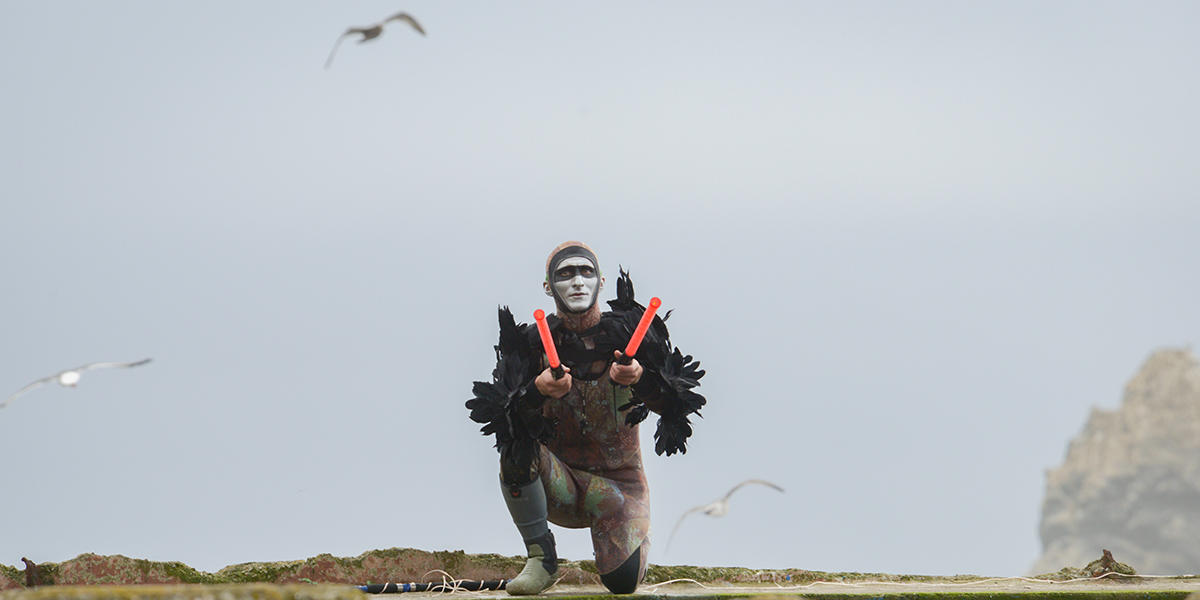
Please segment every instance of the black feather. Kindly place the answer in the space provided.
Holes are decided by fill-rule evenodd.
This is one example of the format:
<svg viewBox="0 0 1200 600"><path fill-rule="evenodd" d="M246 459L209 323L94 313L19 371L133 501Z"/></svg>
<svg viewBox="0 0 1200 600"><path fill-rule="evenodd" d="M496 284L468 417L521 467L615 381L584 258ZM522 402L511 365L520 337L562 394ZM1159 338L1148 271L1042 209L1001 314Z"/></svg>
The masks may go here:
<svg viewBox="0 0 1200 600"><path fill-rule="evenodd" d="M704 371L699 368L699 363L672 346L665 321L671 314L671 310L662 315L656 315L636 355L645 370L643 377L652 388L661 412L655 436L657 454L686 453L686 441L692 433L689 416L704 406L706 399L691 389L698 386ZM613 309L607 332L623 343L628 341L646 309L636 301L628 272L621 268L617 288L617 300L608 302ZM635 389L634 399L620 409L628 411L624 421L631 426L647 418L650 409L638 396Z"/></svg>
<svg viewBox="0 0 1200 600"><path fill-rule="evenodd" d="M472 420L483 425L480 430L485 435L495 435L497 450L517 465L528 466L533 459L539 444L549 440L553 433L555 423L541 416L542 396L530 390L532 380L540 363L539 358L530 342L530 325L518 324L507 307L500 307L499 312L500 339L495 348L497 359L492 382L473 382L473 397L465 402Z"/></svg>
<svg viewBox="0 0 1200 600"><path fill-rule="evenodd" d="M706 402L705 398L694 391L704 373L697 361L672 346L665 321L673 312L669 310L662 314L656 314L635 356L644 369L643 380L655 389L651 394L657 397L661 412L656 432L656 454L686 453L686 441L693 434L689 415L698 414ZM617 299L607 302L612 310L608 319L602 321L606 333L620 349L629 341L646 308L635 300L634 288L628 272L620 268L617 283ZM649 407L639 399L636 386L634 399L619 409L626 411L625 423L634 425L644 420L649 414Z"/></svg>
<svg viewBox="0 0 1200 600"><path fill-rule="evenodd" d="M625 423L630 426L638 424L645 420L650 412L648 406L640 402L629 402L618 409L627 412L625 419Z"/></svg>
<svg viewBox="0 0 1200 600"><path fill-rule="evenodd" d="M619 274L616 285L617 289L617 296L615 300L608 301L608 305L614 310L619 311L626 311L638 306L634 300L634 288L628 272L619 265Z"/></svg>
<svg viewBox="0 0 1200 600"><path fill-rule="evenodd" d="M677 452L686 454L686 440L693 434L690 422L686 415L674 413L661 415L655 434L655 454L670 456Z"/></svg>
<svg viewBox="0 0 1200 600"><path fill-rule="evenodd" d="M655 435L655 450L657 454L670 456L677 452L686 454L686 442L693 432L689 417L692 413L700 416L699 410L707 403L705 397L694 391L705 372L699 368L699 362L693 360L692 356L683 354L678 348L673 348L664 360L655 364L654 370L647 368L644 377L649 376L649 383L657 385L662 409ZM665 353L670 346L668 340L663 347L657 347L655 351Z"/></svg>

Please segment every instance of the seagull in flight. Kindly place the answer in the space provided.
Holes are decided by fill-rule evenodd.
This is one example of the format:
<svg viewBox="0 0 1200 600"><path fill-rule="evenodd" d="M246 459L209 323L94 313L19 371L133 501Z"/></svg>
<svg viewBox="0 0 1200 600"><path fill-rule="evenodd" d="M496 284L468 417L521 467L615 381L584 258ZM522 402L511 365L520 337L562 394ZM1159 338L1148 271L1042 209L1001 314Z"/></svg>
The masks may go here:
<svg viewBox="0 0 1200 600"><path fill-rule="evenodd" d="M65 387L75 387L81 378L82 372L93 369L106 368L129 368L143 365L150 362L150 357L132 362L99 362L86 364L72 369L65 370L53 375L39 379L25 386L7 398L4 402L0 404L0 408L4 408L10 402L23 394L48 383L56 382Z"/></svg>
<svg viewBox="0 0 1200 600"><path fill-rule="evenodd" d="M358 40L360 44L379 37L383 32L384 25L392 21L404 21L424 37L426 34L425 30L412 16L404 12L399 12L380 22L364 27L350 27L336 40L324 67L328 69L340 44L346 37L357 34L363 36Z"/></svg>
<svg viewBox="0 0 1200 600"><path fill-rule="evenodd" d="M694 507L685 512L679 519L673 529L668 540L666 549L669 549L671 541L674 537L683 521L688 515L695 512L699 512L714 517L723 517L728 511L729 500L733 493L744 486L751 484L759 484L767 486L780 492L784 492L783 488L773 483L764 480L756 479L749 479L738 484L731 489L720 499L708 504Z"/></svg>

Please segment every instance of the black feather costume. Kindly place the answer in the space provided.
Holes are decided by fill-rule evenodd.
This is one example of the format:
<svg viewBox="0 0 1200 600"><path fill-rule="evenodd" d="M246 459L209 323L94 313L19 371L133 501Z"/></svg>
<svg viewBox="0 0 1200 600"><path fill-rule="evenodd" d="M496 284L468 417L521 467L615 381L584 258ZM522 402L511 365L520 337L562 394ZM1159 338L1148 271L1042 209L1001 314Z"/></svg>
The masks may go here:
<svg viewBox="0 0 1200 600"><path fill-rule="evenodd" d="M633 400L621 410L627 410L626 423L631 425L639 423L647 417L651 409L650 402L656 405L660 416L655 434L655 453L671 455L677 452L686 453L686 441L692 432L689 416L694 413L698 416L707 399L693 390L705 373L691 355L683 355L680 350L672 346L665 322L671 315L669 311L662 316L655 316L638 352L637 356L644 369L643 377L634 387ZM635 300L633 285L627 271L619 268L616 299L608 302L615 320L619 325L617 335L624 340L629 339L646 309Z"/></svg>
<svg viewBox="0 0 1200 600"><path fill-rule="evenodd" d="M473 389L474 397L466 402L472 420L485 425L480 429L484 435L495 434L497 448L505 459L520 465L530 465L538 443L545 443L553 433L553 423L541 416L541 406L545 399L535 388L528 373L537 371L541 361L528 342L530 326L523 324L518 325L508 307L500 307L499 312L500 339L495 348L497 364L492 374L492 383L474 382Z"/></svg>
<svg viewBox="0 0 1200 600"><path fill-rule="evenodd" d="M532 382L543 369L543 351L536 327L516 323L508 307L499 310L500 338L496 346L497 362L491 382L474 382L474 397L466 402L472 420L483 425L481 431L484 435L495 434L497 448L504 458L520 466L531 465L539 445L551 440L557 423L541 415L545 399ZM704 373L697 361L672 346L665 321L671 315L667 313L661 317L656 315L636 355L643 368L643 376L632 388L632 400L619 409L626 412L624 421L632 427L644 420L652 410L661 414L655 436L656 454L686 453L686 442L692 431L689 417L705 405L706 399L694 390ZM614 350L623 350L646 309L634 299L633 285L627 272L621 269L617 284L617 298L608 302L611 311L603 313L597 326L578 333L567 329L553 314L547 318L561 361L572 370L573 377L585 380L600 377L575 367L599 361L612 362ZM591 348L584 344L583 338L591 338Z"/></svg>

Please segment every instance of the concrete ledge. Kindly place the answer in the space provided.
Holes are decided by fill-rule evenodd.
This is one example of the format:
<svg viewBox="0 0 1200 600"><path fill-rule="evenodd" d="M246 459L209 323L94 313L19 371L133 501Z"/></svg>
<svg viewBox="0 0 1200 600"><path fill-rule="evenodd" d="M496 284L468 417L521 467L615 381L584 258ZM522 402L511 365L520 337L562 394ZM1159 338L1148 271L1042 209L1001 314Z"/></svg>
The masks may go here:
<svg viewBox="0 0 1200 600"><path fill-rule="evenodd" d="M196 584L192 585L104 585L82 586L53 586L0 593L0 600L363 600L370 597L353 587L342 585L314 585L300 584L284 585L262 584L235 584L209 585Z"/></svg>

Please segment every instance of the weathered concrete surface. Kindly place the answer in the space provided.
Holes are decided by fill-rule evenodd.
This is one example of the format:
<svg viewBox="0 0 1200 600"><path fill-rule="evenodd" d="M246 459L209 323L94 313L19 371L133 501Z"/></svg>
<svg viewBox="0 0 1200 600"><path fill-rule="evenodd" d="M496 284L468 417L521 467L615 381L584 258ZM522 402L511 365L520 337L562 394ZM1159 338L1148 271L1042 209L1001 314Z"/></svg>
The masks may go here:
<svg viewBox="0 0 1200 600"><path fill-rule="evenodd" d="M613 595L600 585L571 585L557 584L538 597L559 600L582 598L590 600L731 600L745 598L768 600L1085 600L1200 600L1200 579L1144 579L1136 581L1115 581L1099 580L1064 583L1013 578L981 580L973 584L922 582L893 583L868 581L860 583L819 582L794 585L705 584L679 583L663 585L643 585L632 595ZM455 593L486 599L513 598L502 591ZM404 600L427 600L447 594L411 593L404 595ZM367 596L375 600L396 599L396 594Z"/></svg>
<svg viewBox="0 0 1200 600"><path fill-rule="evenodd" d="M44 585L59 585L208 583L340 583L356 585L371 583L441 581L443 577L478 580L510 578L519 572L524 564L524 557L489 554L467 554L461 551L430 552L406 548L367 551L355 557L337 557L325 554L303 560L234 564L213 573L199 571L179 562L158 562L116 555L104 556L89 553L61 563L40 563ZM828 573L799 569L759 570L744 568L649 565L645 580L649 584L683 578L727 584L804 583L822 580L844 581L945 582L976 580L976 576L936 577L874 573ZM561 561L559 573L561 585L600 584L593 561ZM0 564L0 589L24 589L23 571Z"/></svg>
<svg viewBox="0 0 1200 600"><path fill-rule="evenodd" d="M230 584L216 585L149 585L127 586L98 585L90 586L57 586L43 587L31 590L11 591L0 593L0 600L363 600L369 597L355 588L347 586L312 585Z"/></svg>
<svg viewBox="0 0 1200 600"><path fill-rule="evenodd" d="M461 551L433 552L404 548L372 550L355 557L337 557L327 554L296 561L243 563L228 566L215 573L202 572L179 562L163 562L135 559L120 555L104 556L88 553L60 563L39 563L43 585L56 585L220 583L334 583L357 584L397 580L412 581L437 580L440 575L430 572L439 569L452 573L454 577L470 579L492 579L509 577L520 571L524 558L493 555L468 555ZM0 564L0 590L25 588L23 570ZM592 582L578 563L572 563L564 569L569 581Z"/></svg>
<svg viewBox="0 0 1200 600"><path fill-rule="evenodd" d="M24 574L16 568L0 564L0 600L92 599L181 600L238 600L242 598L315 600L368 597L353 586L367 583L437 581L452 577L462 579L501 579L514 576L525 562L523 558L395 548L370 551L347 559L324 554L304 560L234 564L215 573L205 573L178 562L157 562L119 556L83 555L62 563L41 563L45 586L24 590ZM865 600L883 597L907 600L1183 600L1188 593L1200 592L1200 578L1146 578L1138 577L1062 582L1088 573L1095 574L1102 563L1127 568L1114 561L1095 560L1081 568L1070 568L1051 574L1060 581L1036 581L1020 578L987 579L970 574L949 577L876 573L834 573L793 569L770 570L652 565L638 594L621 598L659 598L682 597L696 600L793 596L819 600ZM590 561L560 561L561 580L545 594L559 599L576 596L608 597ZM504 591L456 593L487 598L509 598ZM445 596L425 592L416 596Z"/></svg>
<svg viewBox="0 0 1200 600"><path fill-rule="evenodd" d="M927 582L899 583L874 582L852 583L822 582L794 585L749 585L680 583L644 586L634 595L614 596L598 585L557 584L540 597L562 600L577 598L593 600L729 600L745 598L783 600L792 598L814 600L1200 600L1200 579L1163 579L1114 582L1102 580L1056 584L1012 578L998 580L981 580L974 584L943 584ZM336 600L395 599L395 595L366 596L352 586L293 584L230 584L194 585L85 586L54 586L29 590L11 590L0 594L0 600ZM502 591L454 594L489 599L512 598ZM404 595L405 600L440 598L448 594L412 593Z"/></svg>

